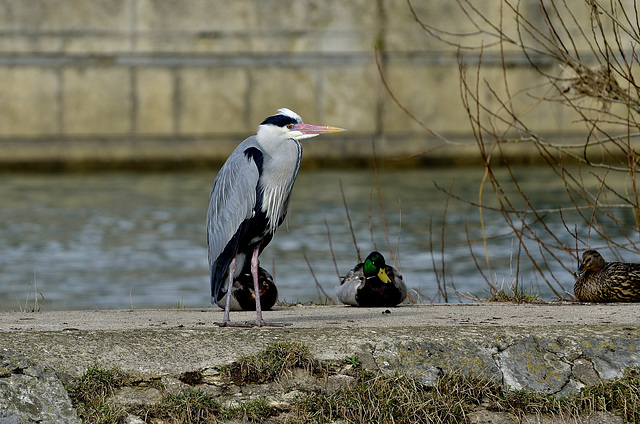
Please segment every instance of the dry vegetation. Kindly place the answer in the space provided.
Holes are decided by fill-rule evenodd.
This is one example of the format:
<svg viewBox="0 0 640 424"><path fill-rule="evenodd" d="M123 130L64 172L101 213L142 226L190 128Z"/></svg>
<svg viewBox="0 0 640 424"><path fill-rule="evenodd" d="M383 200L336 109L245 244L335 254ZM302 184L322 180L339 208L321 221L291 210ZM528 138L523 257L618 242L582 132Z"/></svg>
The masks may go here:
<svg viewBox="0 0 640 424"><path fill-rule="evenodd" d="M597 411L607 411L623 416L626 422L637 422L640 418L640 374L637 369L629 369L623 377L584 389L579 394L559 399L552 396L505 389L496 382L459 374L445 374L432 386L426 386L408 377L382 375L362 369L355 358L346 358L344 364L323 363L312 358L306 346L295 343L276 343L258 354L243 358L227 368L226 378L230 384L243 385L258 381L278 381L283 375L301 367L321 378L348 363L352 380L335 391L312 391L301 393L287 404L275 406L268 401L269 392L258 398L223 406L223 401L206 390L206 384L198 383L186 390L176 393L169 391L159 381L154 384L164 395L156 404L125 407L116 403L111 396L119 387L140 385L142 379L115 368L91 367L68 391L84 423L120 423L128 416L139 416L147 422L161 423L267 422L274 423L326 423L340 421L352 423L465 423L473 413L481 408L490 411L508 413L516 419L531 415L538 416L572 418L593 414ZM234 373L238 367L253 371L241 374L248 380L240 381Z"/></svg>
<svg viewBox="0 0 640 424"><path fill-rule="evenodd" d="M289 370L299 368L319 376L326 374L326 372L320 363L311 354L308 348L302 344L282 342L268 346L265 350L255 355L249 356L233 363L227 367L223 367L223 372L227 379L237 384L250 383L258 383L271 382L280 377Z"/></svg>
<svg viewBox="0 0 640 424"><path fill-rule="evenodd" d="M460 94L484 167L484 177L479 184L477 199L462 199L477 206L481 215L482 252L469 240L470 251L492 294L500 291L500 281L492 271L492 243L505 238L514 240L512 261L513 279L509 285L516 293L522 290L521 284L535 281L547 286L559 298L572 298L572 292L566 278L574 269L581 251L590 248L602 249L609 260L635 257L639 249L640 221L640 203L637 187L640 154L640 85L637 80L640 61L636 49L640 42L640 16L637 1L609 0L557 1L537 0L531 1L501 0L499 6L492 2L456 1L461 24L467 30L456 33L440 27L425 13L421 13L418 2L409 0L408 5L415 20L424 30L425 37L433 37L458 50ZM533 198L520 183L518 166L523 163L522 152L553 172L565 193L565 200L560 206L545 204L544 199ZM499 212L508 230L500 234L486 234L482 213L490 210ZM541 119L561 121L562 130L553 134L544 133L535 128ZM520 265L526 261L533 273L520 274ZM445 191L456 198L455 186ZM446 282L438 280L442 291ZM412 114L394 97L403 109Z"/></svg>

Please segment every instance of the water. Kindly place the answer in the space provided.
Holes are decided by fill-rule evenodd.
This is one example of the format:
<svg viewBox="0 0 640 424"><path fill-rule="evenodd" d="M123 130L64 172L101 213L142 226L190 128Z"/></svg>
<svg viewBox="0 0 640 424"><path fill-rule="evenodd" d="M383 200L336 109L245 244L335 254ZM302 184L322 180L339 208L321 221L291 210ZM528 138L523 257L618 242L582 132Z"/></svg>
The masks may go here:
<svg viewBox="0 0 640 424"><path fill-rule="evenodd" d="M0 174L0 311L31 309L37 291L45 298L44 310L164 307L210 307L205 230L205 219L209 192L215 173L200 171L179 173L117 173L34 175ZM478 207L450 198L433 183L448 189L452 182L455 194L476 201L483 171L471 169L417 169L404 171L380 171L379 182L388 238L408 286L418 292L424 301L444 301L442 294L438 295L436 270L442 282L443 263L448 301L466 301L454 292L486 297L488 288L470 253L470 244L481 263L484 256ZM342 275L355 265L357 257L340 190L342 182L356 239L363 257L375 247L391 259L373 170L339 171L302 171L296 183L288 218L261 257L261 264L276 276L281 300L306 302L321 300L314 277L331 297L338 280L333 257ZM490 238L491 274L499 281L512 281L514 245L513 231L498 212L484 211L485 233ZM538 207L555 207L566 202L563 184L542 168L524 168L518 180L538 202ZM545 297L554 298L553 293L538 277L527 278L529 265L523 262L519 268L524 281ZM573 277L559 265L550 270L566 281L565 289L572 289ZM569 244L573 243L561 221L551 221L546 224L556 229ZM447 204L444 244L441 248L443 213ZM485 203L491 203L491 191L485 190Z"/></svg>

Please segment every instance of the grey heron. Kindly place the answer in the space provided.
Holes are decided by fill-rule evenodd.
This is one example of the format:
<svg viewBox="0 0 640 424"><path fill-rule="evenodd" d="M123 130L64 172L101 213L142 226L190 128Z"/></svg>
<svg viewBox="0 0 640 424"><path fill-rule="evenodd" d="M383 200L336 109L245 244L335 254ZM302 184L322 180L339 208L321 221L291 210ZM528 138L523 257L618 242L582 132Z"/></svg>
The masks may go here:
<svg viewBox="0 0 640 424"><path fill-rule="evenodd" d="M258 127L256 135L248 137L233 151L216 176L210 195L207 219L207 234L211 289L211 301L214 305L220 297L220 292L229 292L233 287L234 279L244 272L250 271L253 279L255 293L259 293L258 270L258 256L270 241L287 214L291 192L301 164L302 152L301 140L311 138L321 134L343 132L342 128L304 124L300 116L289 109L283 108L276 114L265 119ZM256 296L256 322L232 323L229 318L231 296L227 295L222 323L216 324L222 326L281 326L285 324L273 324L263 320L260 302L260 296Z"/></svg>
<svg viewBox="0 0 640 424"><path fill-rule="evenodd" d="M354 306L369 307L390 307L395 306L405 300L407 293L407 289L401 274L394 268L386 264L384 257L378 251L372 251L363 262L356 265L345 277L335 290L339 300L343 303Z"/></svg>

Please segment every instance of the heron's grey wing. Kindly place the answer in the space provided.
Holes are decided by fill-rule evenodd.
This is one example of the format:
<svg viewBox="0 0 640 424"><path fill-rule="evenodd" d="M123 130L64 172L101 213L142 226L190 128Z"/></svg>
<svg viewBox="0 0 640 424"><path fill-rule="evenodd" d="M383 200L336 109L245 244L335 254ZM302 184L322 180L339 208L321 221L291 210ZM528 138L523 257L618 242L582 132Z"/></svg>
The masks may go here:
<svg viewBox="0 0 640 424"><path fill-rule="evenodd" d="M259 171L252 158L244 154L248 143L253 138L251 137L238 146L225 163L216 177L209 199L209 206L207 218L207 233L209 264L211 269L217 260L233 237L244 220L252 217L256 199L256 190L259 178Z"/></svg>

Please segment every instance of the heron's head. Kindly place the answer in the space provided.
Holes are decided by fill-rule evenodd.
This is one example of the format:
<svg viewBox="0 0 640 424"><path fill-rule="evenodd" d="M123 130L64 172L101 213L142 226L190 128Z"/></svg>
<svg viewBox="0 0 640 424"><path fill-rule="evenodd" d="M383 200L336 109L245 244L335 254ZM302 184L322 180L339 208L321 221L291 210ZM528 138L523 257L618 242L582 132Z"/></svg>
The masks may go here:
<svg viewBox="0 0 640 424"><path fill-rule="evenodd" d="M364 262L363 269L363 273L366 279L378 277L383 283L388 283L392 281L386 272L386 263L384 257L379 252L375 251L370 253L367 257Z"/></svg>
<svg viewBox="0 0 640 424"><path fill-rule="evenodd" d="M311 138L321 134L342 132L347 130L334 127L304 124L301 117L290 109L284 108L278 109L278 114L268 117L259 125L257 134L259 139L269 138L272 139L290 139L301 140Z"/></svg>

